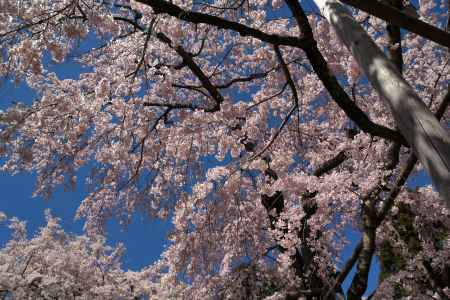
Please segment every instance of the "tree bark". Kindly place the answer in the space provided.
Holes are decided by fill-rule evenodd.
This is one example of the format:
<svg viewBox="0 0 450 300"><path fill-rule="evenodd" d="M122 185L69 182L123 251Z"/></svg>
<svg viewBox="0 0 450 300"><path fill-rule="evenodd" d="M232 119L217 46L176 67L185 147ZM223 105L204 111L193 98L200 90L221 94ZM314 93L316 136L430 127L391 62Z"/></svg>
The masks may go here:
<svg viewBox="0 0 450 300"><path fill-rule="evenodd" d="M450 208L450 137L448 133L440 124L436 118L421 100L410 85L404 80L394 64L389 60L360 25L353 18L350 12L337 0L314 0L337 34L340 39L352 53L360 67L382 99L387 103L401 132L411 146L414 152L430 176L433 183L446 205Z"/></svg>

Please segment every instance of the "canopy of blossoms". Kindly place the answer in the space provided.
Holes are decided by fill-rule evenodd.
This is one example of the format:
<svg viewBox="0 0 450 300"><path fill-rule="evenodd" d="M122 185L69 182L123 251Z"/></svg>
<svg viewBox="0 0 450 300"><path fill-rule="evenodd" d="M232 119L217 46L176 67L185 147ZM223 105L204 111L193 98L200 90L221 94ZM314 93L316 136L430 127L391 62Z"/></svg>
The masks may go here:
<svg viewBox="0 0 450 300"><path fill-rule="evenodd" d="M75 217L85 220L85 234L76 237L66 233L59 227L58 220L47 213L47 226L28 240L23 223L12 217L8 223L15 234L0 252L0 295L7 299L147 299L343 299L359 299L366 294L372 259L378 257L381 268L380 283L372 299L449 299L450 293L450 211L445 201L449 172L448 157L442 156L441 163L429 162L448 150L449 109L450 57L445 38L449 36L448 0L423 0L419 3L399 0L378 1L411 23L401 25L396 18L384 20L352 7L348 16L368 41L373 41L394 75L385 80L400 80L430 120L436 136L419 139L399 122L410 118L409 106L388 105L395 90L379 88L372 80L370 67L359 57L350 34L338 29L342 22L334 22L332 5L343 5L337 1L225 0L204 1L172 0L71 0L27 1L0 0L0 76L17 84L23 82L36 93L36 100L21 99L0 114L0 149L3 170L11 173L30 172L37 174L35 194L50 198L58 186L86 185L90 193L81 201ZM169 245L155 264L133 273L120 267L122 248L112 249L104 243L105 224L111 217L127 224L136 212L173 222ZM411 190L405 186L407 179L423 167L435 181L439 193L429 186ZM76 79L62 79L50 66L71 60L84 67ZM350 227L363 235L348 260L341 259L342 249L350 243L345 234ZM409 24L431 28L432 35L399 30ZM340 287L354 265L357 269L347 292ZM421 150L438 144L432 155ZM416 5L415 16L411 18L411 5ZM344 0L353 5L364 1ZM89 49L80 53L81 44Z"/></svg>

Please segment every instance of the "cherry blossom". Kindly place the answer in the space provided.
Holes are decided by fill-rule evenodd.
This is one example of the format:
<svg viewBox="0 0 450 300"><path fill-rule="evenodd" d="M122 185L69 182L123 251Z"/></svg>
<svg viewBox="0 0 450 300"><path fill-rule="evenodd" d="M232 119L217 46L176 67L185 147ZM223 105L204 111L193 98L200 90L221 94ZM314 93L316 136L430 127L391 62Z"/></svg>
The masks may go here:
<svg viewBox="0 0 450 300"><path fill-rule="evenodd" d="M37 174L35 195L51 198L58 187L74 188L85 184L89 193L80 203L75 217L83 219L85 234L76 236L63 232L56 218L47 213L47 225L29 240L24 222L0 213L0 219L14 231L11 239L0 251L0 293L12 298L137 299L333 299L361 299L364 295L379 299L449 298L450 211L432 185L410 190L405 181L424 169L414 154L416 144L410 145L377 90L371 86L361 65L320 11L303 1L229 1L101 0L0 1L0 75L11 82L24 83L36 93L36 99L15 99L16 103L0 113L0 137L1 169L12 174L28 172ZM350 7L354 19L394 65L397 72L449 133L449 53L445 46L413 32L401 31L393 20L386 21ZM120 263L124 248L106 246L105 223L113 217L126 226L137 212L173 223L168 245L157 262L141 270L125 271ZM416 26L426 24L448 36L448 2L441 0L422 0L417 10ZM71 60L83 67L76 78L68 79L51 70L54 63L63 65ZM378 288L369 296L368 275L374 255L380 259L381 274ZM384 2L401 12L415 2L391 0ZM361 232L362 239L356 242L348 240L345 232L350 228ZM341 286L354 265L357 271L347 292ZM343 249L354 244L350 259L342 260Z"/></svg>

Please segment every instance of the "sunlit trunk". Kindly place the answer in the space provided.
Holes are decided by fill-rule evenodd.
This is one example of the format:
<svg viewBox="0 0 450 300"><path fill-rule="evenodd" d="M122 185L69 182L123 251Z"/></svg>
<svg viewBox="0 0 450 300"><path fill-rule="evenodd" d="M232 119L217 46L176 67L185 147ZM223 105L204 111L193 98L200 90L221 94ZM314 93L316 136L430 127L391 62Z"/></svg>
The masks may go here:
<svg viewBox="0 0 450 300"><path fill-rule="evenodd" d="M434 185L446 203L450 208L450 137L447 131L442 127L437 119L421 100L410 85L404 80L396 68L382 52L362 27L353 18L347 8L338 1L332 0L314 0L340 39L352 53L361 68L380 97L386 101L391 110L399 129L411 146L420 161L430 176Z"/></svg>

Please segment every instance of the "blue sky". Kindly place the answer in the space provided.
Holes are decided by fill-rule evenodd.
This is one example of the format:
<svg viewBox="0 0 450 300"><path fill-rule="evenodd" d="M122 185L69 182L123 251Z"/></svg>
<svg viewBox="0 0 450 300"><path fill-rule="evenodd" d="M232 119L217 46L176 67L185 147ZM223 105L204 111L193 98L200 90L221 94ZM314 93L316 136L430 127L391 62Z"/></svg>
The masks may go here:
<svg viewBox="0 0 450 300"><path fill-rule="evenodd" d="M44 211L49 208L53 214L61 219L61 224L66 231L81 235L83 224L82 220L74 220L75 212L81 201L87 194L83 184L83 179L79 181L76 191L70 192L64 192L62 188L58 189L51 199L47 200L40 197L32 197L36 178L36 174L20 174L13 176L4 172L0 172L0 189L2 193L0 203L0 209L9 217L15 216L22 220L27 221L30 236L45 224L45 218ZM135 214L130 225L125 229L114 220L108 221L107 232L108 243L113 246L123 242L127 249L123 261L123 268L137 270L157 260L166 243L165 237L170 227L169 223L156 220L151 220L147 217L139 214ZM19 101L29 104L37 96L24 84L15 85L3 78L0 82L0 109L5 110L15 101ZM81 67L71 57L61 64L52 63L49 57L45 57L45 62L49 70L56 73L60 79L68 78L77 79L80 73L89 70ZM81 53L99 44L92 33L87 40L81 44L74 54ZM4 226L0 225L0 245L3 246L9 237L9 230Z"/></svg>

